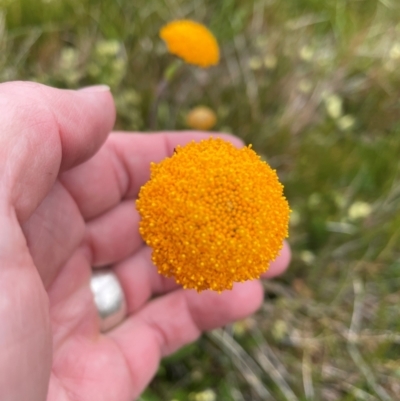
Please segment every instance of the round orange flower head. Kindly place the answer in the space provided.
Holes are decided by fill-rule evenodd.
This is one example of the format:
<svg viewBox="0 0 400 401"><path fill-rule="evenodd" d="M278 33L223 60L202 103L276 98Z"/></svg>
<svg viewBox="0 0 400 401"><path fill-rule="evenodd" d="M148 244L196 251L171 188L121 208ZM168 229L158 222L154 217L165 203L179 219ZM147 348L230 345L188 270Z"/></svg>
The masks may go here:
<svg viewBox="0 0 400 401"><path fill-rule="evenodd" d="M159 272L167 277L175 277L176 282L187 288L195 289L199 291L210 289L220 292L226 289L231 289L234 282L241 282L258 278L268 269L270 262L275 259L281 250L284 238L288 236L289 205L283 194L283 186L278 180L276 172L253 151L250 146L238 149L228 142L218 138L209 138L198 143L192 142L183 147L177 147L173 156L151 166L151 178L140 190L137 208L141 216L140 233L147 244L153 248L152 259Z"/></svg>
<svg viewBox="0 0 400 401"><path fill-rule="evenodd" d="M217 119L216 115L214 111L208 107L204 106L197 106L188 113L186 117L186 125L193 129L204 130L208 130L215 126Z"/></svg>
<svg viewBox="0 0 400 401"><path fill-rule="evenodd" d="M160 36L166 43L169 52L181 58L186 62L192 64L202 67L207 67L218 64L220 55L219 52L219 47L216 39L209 29L203 25L194 21L188 20L177 20L169 23L162 27L160 31Z"/></svg>

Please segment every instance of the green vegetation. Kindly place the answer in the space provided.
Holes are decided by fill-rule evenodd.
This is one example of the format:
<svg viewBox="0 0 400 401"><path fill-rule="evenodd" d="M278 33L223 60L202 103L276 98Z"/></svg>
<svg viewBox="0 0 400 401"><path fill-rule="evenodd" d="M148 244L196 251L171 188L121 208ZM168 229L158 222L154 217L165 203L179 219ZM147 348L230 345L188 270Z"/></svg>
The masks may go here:
<svg viewBox="0 0 400 401"><path fill-rule="evenodd" d="M208 105L218 113L218 130L235 133L253 146L279 172L293 211L290 230L293 260L290 270L280 279L265 283L265 304L255 316L204 336L201 340L165 360L142 400L236 401L247 400L307 401L397 400L400 393L400 115L400 3L396 0L293 0L135 0L0 0L0 81L19 79L37 81L58 87L73 88L97 83L110 84L118 107L117 129L148 131L151 124L159 129L183 129L186 112L198 103ZM220 66L207 70L190 67L180 69L171 85L160 99L156 119L150 123L149 117L155 92L172 58L158 36L159 27L173 18L193 18L208 25L218 38L223 56Z"/></svg>

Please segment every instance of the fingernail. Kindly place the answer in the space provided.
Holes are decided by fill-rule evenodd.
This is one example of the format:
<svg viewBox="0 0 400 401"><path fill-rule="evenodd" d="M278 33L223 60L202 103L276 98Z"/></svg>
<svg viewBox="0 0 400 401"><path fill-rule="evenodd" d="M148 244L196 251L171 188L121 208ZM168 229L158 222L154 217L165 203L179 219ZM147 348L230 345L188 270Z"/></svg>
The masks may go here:
<svg viewBox="0 0 400 401"><path fill-rule="evenodd" d="M107 85L93 85L95 86L90 86L79 89L79 91L84 92L105 92L110 91L110 87Z"/></svg>

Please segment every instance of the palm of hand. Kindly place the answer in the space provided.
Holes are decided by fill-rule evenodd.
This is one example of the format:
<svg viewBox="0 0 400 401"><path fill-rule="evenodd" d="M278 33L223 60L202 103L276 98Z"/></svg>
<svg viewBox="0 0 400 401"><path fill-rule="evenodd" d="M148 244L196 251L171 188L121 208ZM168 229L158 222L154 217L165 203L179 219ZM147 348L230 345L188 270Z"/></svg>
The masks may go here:
<svg viewBox="0 0 400 401"><path fill-rule="evenodd" d="M19 84L25 99L30 96L45 103L44 108L39 101L26 107L33 117L22 122L30 145L37 153L24 149L24 143L11 171L17 171L0 182L10 182L9 196L0 205L0 263L0 291L8 302L0 304L0 320L9 323L0 333L0 347L7 350L0 361L0 398L10 400L43 400L54 401L79 399L83 401L100 400L130 401L139 395L156 372L161 357L196 339L202 331L223 325L252 313L262 301L262 289L258 281L248 282L220 295L211 292L197 293L180 289L174 282L160 277L150 261L150 251L141 241L138 231L139 218L133 204L140 187L149 177L149 164L172 154L174 146L205 137L201 134L111 135L95 156L79 166L74 167L94 154L111 128L115 116L110 93L81 93L55 90L36 85ZM92 267L108 265L114 269L123 287L128 307L128 316L122 324L104 335L99 332L99 322L89 285ZM3 95L19 98L14 84L4 84L0 91L0 108ZM288 252L286 247L283 258L275 263L269 274L274 275L287 266ZM16 147L7 136L0 136L0 143L12 149Z"/></svg>

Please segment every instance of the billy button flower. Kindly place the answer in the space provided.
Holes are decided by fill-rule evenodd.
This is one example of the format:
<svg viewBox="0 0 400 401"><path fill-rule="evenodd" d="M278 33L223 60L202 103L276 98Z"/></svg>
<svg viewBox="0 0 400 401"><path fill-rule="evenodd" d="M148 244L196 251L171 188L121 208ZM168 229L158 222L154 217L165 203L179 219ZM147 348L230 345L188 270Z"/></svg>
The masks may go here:
<svg viewBox="0 0 400 401"><path fill-rule="evenodd" d="M214 127L217 121L216 115L214 111L208 107L204 106L197 106L188 113L186 117L186 125L192 129L203 130L209 130Z"/></svg>
<svg viewBox="0 0 400 401"><path fill-rule="evenodd" d="M201 24L191 20L177 20L169 23L162 27L160 31L160 36L166 43L169 52L181 58L187 63L193 64L204 68L218 64L220 56L219 47L216 39L209 29Z"/></svg>
<svg viewBox="0 0 400 401"><path fill-rule="evenodd" d="M283 194L283 187L278 180L276 173L250 147L236 148L231 144L218 138L211 138L198 143L192 142L183 147L177 147L173 156L151 166L151 179L141 188L136 206L141 216L140 233L147 244L153 248L152 259L161 274L172 277L185 288L195 289L199 291L210 289L220 292L226 289L231 289L234 282L241 282L257 278L268 269L270 262L276 258L281 249L284 238L288 236L289 205Z"/></svg>

